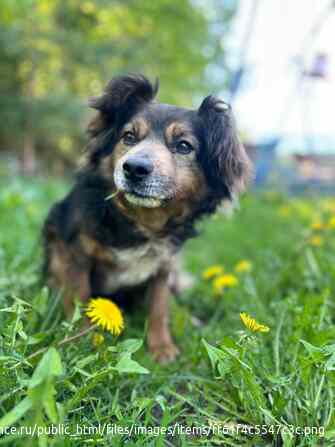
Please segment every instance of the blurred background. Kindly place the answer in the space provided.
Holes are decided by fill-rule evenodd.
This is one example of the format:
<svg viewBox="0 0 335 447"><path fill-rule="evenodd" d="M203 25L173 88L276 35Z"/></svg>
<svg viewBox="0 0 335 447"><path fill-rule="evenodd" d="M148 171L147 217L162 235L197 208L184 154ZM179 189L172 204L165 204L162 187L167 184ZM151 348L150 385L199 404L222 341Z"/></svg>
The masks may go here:
<svg viewBox="0 0 335 447"><path fill-rule="evenodd" d="M296 194L314 191L327 194L335 193L335 146L333 105L335 101L335 0L177 0L66 0L0 0L0 176L66 176L72 173L86 144L85 127L92 112L86 106L87 97L100 93L104 85L112 76L127 72L142 72L152 79L160 78L160 101L197 108L203 96L214 93L231 103L235 111L241 137L256 165L255 188L270 188Z"/></svg>

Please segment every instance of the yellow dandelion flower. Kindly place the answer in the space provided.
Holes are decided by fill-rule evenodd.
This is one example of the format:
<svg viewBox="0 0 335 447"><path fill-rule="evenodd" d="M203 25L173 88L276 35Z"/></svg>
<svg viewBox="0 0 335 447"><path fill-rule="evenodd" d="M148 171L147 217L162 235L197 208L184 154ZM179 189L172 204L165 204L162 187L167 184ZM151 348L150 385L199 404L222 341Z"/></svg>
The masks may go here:
<svg viewBox="0 0 335 447"><path fill-rule="evenodd" d="M318 235L314 235L316 236L312 236L309 240L309 244L315 247L320 247L323 243L323 239Z"/></svg>
<svg viewBox="0 0 335 447"><path fill-rule="evenodd" d="M223 273L223 267L220 265L214 265L210 267L203 271L202 275L203 279L208 280Z"/></svg>
<svg viewBox="0 0 335 447"><path fill-rule="evenodd" d="M335 216L334 216L332 217L331 217L328 223L328 227L331 228L335 228Z"/></svg>
<svg viewBox="0 0 335 447"><path fill-rule="evenodd" d="M225 274L217 277L213 282L213 286L215 294L219 294L223 292L224 288L229 287L235 287L238 285L238 281L237 277L231 274Z"/></svg>
<svg viewBox="0 0 335 447"><path fill-rule="evenodd" d="M283 217L287 217L291 215L292 210L290 206L286 205L281 206L278 210L279 214L279 215Z"/></svg>
<svg viewBox="0 0 335 447"><path fill-rule="evenodd" d="M271 329L267 326L259 323L253 318L251 316L244 312L243 312L239 314L242 321L246 328L253 332L267 332Z"/></svg>
<svg viewBox="0 0 335 447"><path fill-rule="evenodd" d="M124 323L122 314L120 310L117 305L108 299L100 298L101 297L91 300L86 310L86 314L94 324L95 323L115 335L119 335L122 331L124 327Z"/></svg>
<svg viewBox="0 0 335 447"><path fill-rule="evenodd" d="M104 343L105 338L104 337L103 335L99 333L95 333L92 338L92 343L94 347L97 347Z"/></svg>
<svg viewBox="0 0 335 447"><path fill-rule="evenodd" d="M316 231L320 231L324 229L325 227L325 226L321 221L317 221L311 224L311 229Z"/></svg>
<svg viewBox="0 0 335 447"><path fill-rule="evenodd" d="M252 269L252 265L250 261L244 260L242 260L236 264L235 267L235 271L238 273L246 273L251 271Z"/></svg>

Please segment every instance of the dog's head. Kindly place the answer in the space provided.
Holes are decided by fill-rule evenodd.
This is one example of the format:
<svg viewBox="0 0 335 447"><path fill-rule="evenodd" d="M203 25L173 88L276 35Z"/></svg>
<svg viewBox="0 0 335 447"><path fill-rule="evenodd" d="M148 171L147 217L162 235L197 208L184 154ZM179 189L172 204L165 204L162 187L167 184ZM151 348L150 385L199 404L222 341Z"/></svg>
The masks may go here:
<svg viewBox="0 0 335 447"><path fill-rule="evenodd" d="M90 100L90 106L98 110L98 114L89 125L91 140L89 147L89 164L107 179L111 181L120 194L118 199L123 201L123 206L146 208L166 208L173 209L176 203L198 204L204 200L217 203L224 198L230 199L244 189L250 174L250 162L237 136L230 106L212 95L205 98L198 110L190 110L156 102L154 98L158 89L158 85L152 85L144 76L130 75L112 79L106 87L102 95Z"/></svg>

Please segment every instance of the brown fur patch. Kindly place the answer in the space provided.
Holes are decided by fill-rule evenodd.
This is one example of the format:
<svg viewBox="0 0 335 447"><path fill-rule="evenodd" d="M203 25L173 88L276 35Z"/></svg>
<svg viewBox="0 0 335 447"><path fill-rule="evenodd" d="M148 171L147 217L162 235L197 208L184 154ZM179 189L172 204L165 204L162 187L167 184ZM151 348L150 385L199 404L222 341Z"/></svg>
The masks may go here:
<svg viewBox="0 0 335 447"><path fill-rule="evenodd" d="M151 208L137 207L131 206L125 198L123 193L119 193L113 200L117 206L127 217L136 222L138 229L144 233L147 237L151 237L153 233L159 233L163 229L166 224L168 220L172 215L169 207Z"/></svg>
<svg viewBox="0 0 335 447"><path fill-rule="evenodd" d="M127 124L126 125L123 129L122 134L126 132L130 131L134 133L138 140L142 140L149 133L150 129L150 123L142 117L138 115L134 120Z"/></svg>
<svg viewBox="0 0 335 447"><path fill-rule="evenodd" d="M83 252L87 255L91 257L99 260L104 262L111 263L113 262L113 257L110 252L97 241L85 234L80 234L80 241Z"/></svg>
<svg viewBox="0 0 335 447"><path fill-rule="evenodd" d="M183 138L191 144L196 149L198 145L198 140L194 137L191 127L186 123L177 121L170 124L165 130L165 138L168 144L168 145L172 145L175 140Z"/></svg>

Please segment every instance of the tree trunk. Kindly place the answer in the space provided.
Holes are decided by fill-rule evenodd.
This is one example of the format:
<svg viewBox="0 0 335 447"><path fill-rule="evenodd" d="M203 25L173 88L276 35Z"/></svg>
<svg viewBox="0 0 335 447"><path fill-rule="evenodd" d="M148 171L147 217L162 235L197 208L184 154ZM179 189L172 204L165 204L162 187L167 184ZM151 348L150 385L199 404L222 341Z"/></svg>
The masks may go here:
<svg viewBox="0 0 335 447"><path fill-rule="evenodd" d="M27 82L25 92L25 101L26 103L24 121L23 146L23 152L21 162L21 170L24 175L34 175L36 171L36 145L34 131L34 113L32 105L35 95L35 67L32 59L32 65Z"/></svg>
<svg viewBox="0 0 335 447"><path fill-rule="evenodd" d="M36 23L34 23L34 14L32 14L30 19L27 20L26 25L26 39L27 45L26 62L31 64L29 72L27 76L25 84L23 87L24 101L25 99L24 109L23 148L21 162L21 170L24 175L35 175L37 166L36 151L35 119L36 119L34 108L34 102L36 94L36 70L37 66L36 61L36 55L34 47L34 37L37 30Z"/></svg>
<svg viewBox="0 0 335 447"><path fill-rule="evenodd" d="M36 174L36 158L35 141L34 134L29 118L24 132L23 145L23 154L21 164L22 174L30 176Z"/></svg>

